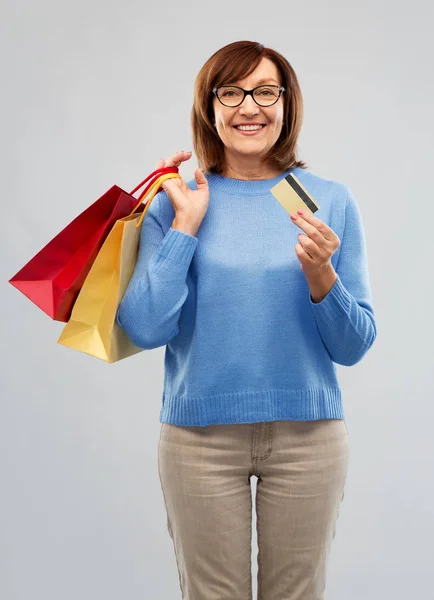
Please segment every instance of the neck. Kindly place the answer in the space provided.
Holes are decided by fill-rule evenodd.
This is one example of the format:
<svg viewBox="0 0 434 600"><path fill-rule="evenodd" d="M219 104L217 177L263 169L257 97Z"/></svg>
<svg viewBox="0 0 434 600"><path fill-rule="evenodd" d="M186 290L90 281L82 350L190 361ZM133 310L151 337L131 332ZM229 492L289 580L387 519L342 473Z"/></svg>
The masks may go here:
<svg viewBox="0 0 434 600"><path fill-rule="evenodd" d="M254 165L250 159L244 164L239 163L235 164L231 161L227 161L222 175L225 177L242 180L255 180L270 179L278 176L282 174L282 170L274 166L261 163Z"/></svg>

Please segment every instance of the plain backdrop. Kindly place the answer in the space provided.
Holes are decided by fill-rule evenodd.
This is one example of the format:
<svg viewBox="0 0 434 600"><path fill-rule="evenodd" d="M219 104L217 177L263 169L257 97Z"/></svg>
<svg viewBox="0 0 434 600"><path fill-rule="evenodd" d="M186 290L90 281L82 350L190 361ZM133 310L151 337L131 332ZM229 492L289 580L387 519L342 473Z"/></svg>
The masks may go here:
<svg viewBox="0 0 434 600"><path fill-rule="evenodd" d="M203 63L221 46L246 38L274 48L286 56L298 75L305 103L304 123L299 142L300 154L314 174L345 183L354 192L363 216L378 337L363 361L351 368L338 366L350 439L350 468L329 563L327 600L369 600L428 598L432 594L434 517L433 486L433 224L433 4L426 1L364 1L272 2L164 3L42 0L38 2L7 0L1 7L1 266L0 563L0 597L5 600L128 600L181 598L173 546L169 536L157 467L164 347L142 353L113 365L56 344L64 324L53 321L8 283L8 279L68 223L115 183L129 191L154 169L159 159L182 149L192 151L190 120L194 80ZM256 519L254 514L252 548L253 589L256 593ZM195 154L180 172L189 181L197 165Z"/></svg>

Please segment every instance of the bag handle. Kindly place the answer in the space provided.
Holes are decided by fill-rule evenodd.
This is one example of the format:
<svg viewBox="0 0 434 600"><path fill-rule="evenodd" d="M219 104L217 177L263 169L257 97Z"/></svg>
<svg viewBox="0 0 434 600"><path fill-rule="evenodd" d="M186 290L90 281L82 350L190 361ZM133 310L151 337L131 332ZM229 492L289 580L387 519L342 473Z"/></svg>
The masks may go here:
<svg viewBox="0 0 434 600"><path fill-rule="evenodd" d="M130 195L133 196L135 192L143 186L149 179L154 178L146 187L139 196L137 206L139 205L143 197L147 192L158 176L168 173L179 173L178 167L163 167L155 170L151 173L140 183L130 192Z"/></svg>
<svg viewBox="0 0 434 600"><path fill-rule="evenodd" d="M150 196L140 217L137 224L136 223L136 228L140 227L143 221L145 215L152 201L155 196L159 191L162 182L168 179L175 178L181 178L180 173L170 172L162 175L155 180L151 184L147 186L147 190L150 186L151 192ZM142 202L143 198L143 192L141 195L141 200L135 205L130 214L130 215L134 214L137 209Z"/></svg>

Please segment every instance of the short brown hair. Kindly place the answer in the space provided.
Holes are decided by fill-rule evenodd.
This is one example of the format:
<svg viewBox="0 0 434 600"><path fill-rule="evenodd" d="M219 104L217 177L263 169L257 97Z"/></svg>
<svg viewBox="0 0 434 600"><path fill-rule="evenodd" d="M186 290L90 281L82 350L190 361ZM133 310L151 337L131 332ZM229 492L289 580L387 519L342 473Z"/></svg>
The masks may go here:
<svg viewBox="0 0 434 600"><path fill-rule="evenodd" d="M194 88L194 101L191 113L191 121L193 145L199 166L204 172L222 173L224 169L224 146L213 124L213 87L247 77L254 71L263 58L269 58L276 66L281 78L281 84L286 90L283 95L284 109L283 128L280 136L265 158L284 171L294 167L307 168L306 164L297 158L297 142L302 123L303 111L303 99L296 75L290 63L278 52L254 41L238 41L227 45L215 52L202 67L196 78Z"/></svg>

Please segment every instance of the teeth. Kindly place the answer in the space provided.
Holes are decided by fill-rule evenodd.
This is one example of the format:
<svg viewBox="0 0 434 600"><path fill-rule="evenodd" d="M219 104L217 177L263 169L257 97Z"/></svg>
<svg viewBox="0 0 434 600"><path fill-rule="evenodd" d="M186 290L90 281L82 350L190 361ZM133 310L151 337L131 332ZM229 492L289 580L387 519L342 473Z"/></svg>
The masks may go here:
<svg viewBox="0 0 434 600"><path fill-rule="evenodd" d="M262 128L264 126L260 125L258 126L236 126L237 129L249 131L250 130L257 130Z"/></svg>

